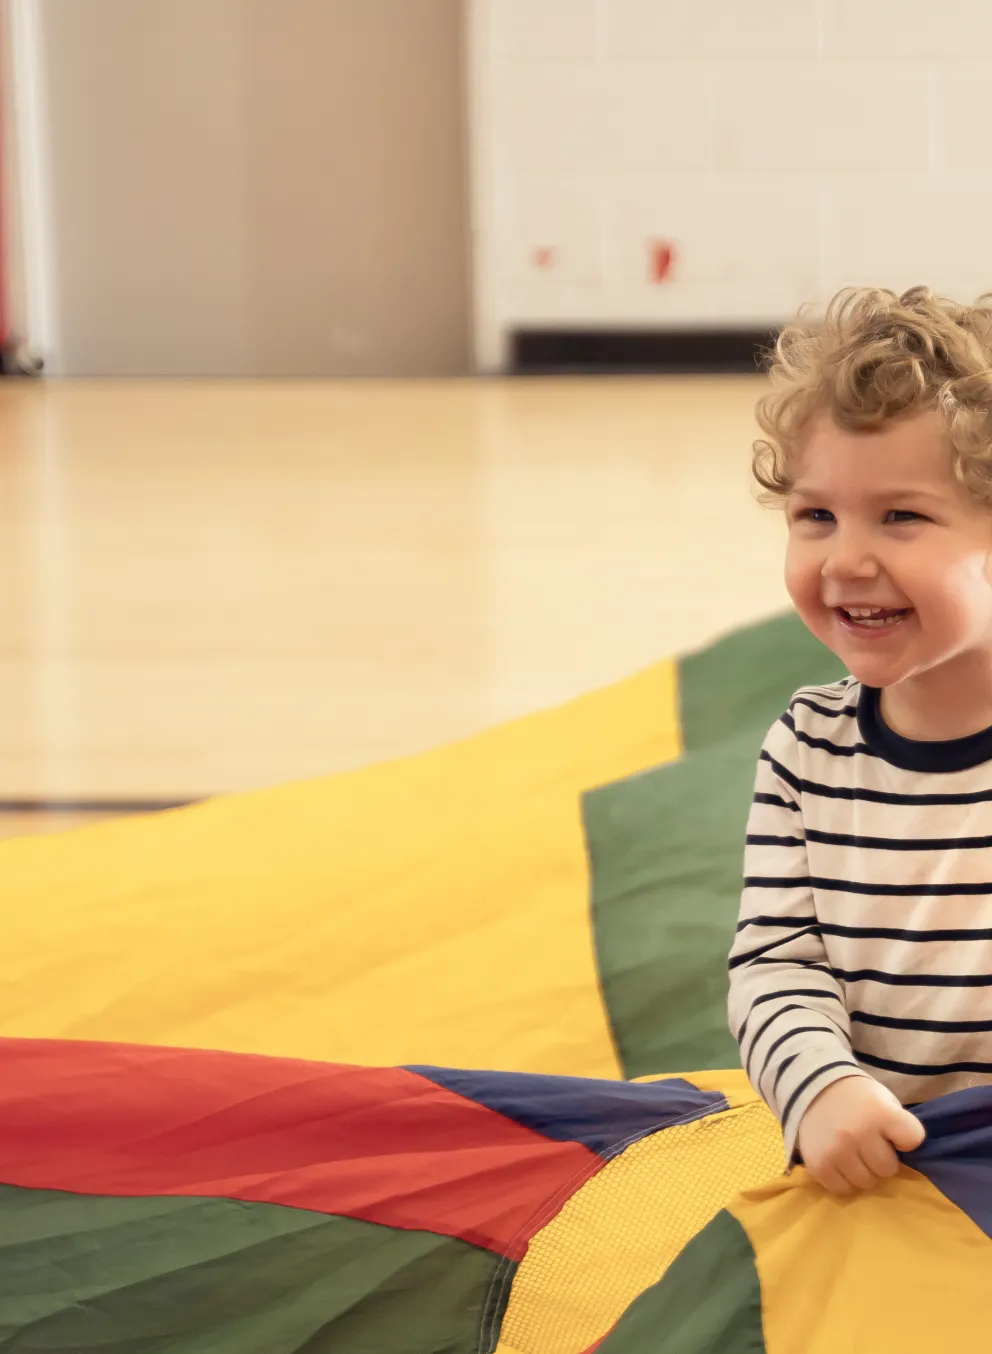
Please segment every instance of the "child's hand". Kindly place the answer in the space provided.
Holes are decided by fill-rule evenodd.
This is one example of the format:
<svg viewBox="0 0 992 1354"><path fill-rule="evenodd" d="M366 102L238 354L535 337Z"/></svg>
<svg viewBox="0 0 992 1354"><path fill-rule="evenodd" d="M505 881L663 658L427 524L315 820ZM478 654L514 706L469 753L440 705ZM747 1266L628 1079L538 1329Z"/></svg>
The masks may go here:
<svg viewBox="0 0 992 1354"><path fill-rule="evenodd" d="M900 1167L896 1152L917 1148L926 1136L920 1120L903 1108L895 1096L874 1079L854 1074L832 1083L814 1099L803 1116L798 1133L798 1146L805 1165L815 1180L832 1193L846 1195L873 1188L882 1180L894 1176Z"/></svg>

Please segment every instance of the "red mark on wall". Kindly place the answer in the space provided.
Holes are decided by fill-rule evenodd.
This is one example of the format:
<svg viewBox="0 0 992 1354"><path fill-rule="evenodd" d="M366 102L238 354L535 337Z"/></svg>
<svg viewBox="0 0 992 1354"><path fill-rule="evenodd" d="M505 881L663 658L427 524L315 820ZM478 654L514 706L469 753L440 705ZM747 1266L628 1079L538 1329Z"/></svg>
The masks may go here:
<svg viewBox="0 0 992 1354"><path fill-rule="evenodd" d="M534 253L534 264L538 269L547 270L555 266L556 260L556 251L550 247L538 247Z"/></svg>
<svg viewBox="0 0 992 1354"><path fill-rule="evenodd" d="M653 283L660 284L671 280L675 262L675 247L671 241L655 240L650 242L650 278Z"/></svg>

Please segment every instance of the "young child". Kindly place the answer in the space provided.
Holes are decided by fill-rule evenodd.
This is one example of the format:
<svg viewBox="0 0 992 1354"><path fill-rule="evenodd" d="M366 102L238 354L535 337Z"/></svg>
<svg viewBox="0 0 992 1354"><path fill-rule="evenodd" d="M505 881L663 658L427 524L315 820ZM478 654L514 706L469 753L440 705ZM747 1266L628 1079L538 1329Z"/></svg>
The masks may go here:
<svg viewBox="0 0 992 1354"><path fill-rule="evenodd" d="M832 685L801 690L764 741L748 829L740 925L731 957L730 1019L750 1078L782 1122L788 1159L797 1152L819 1183L839 1195L870 1187L898 1170L897 1152L917 1147L925 1135L918 1119L905 1107L992 1078L992 305L958 306L917 287L901 296L875 289L843 291L830 305L824 322L791 326L780 338L759 420L767 440L755 444L755 478L785 509L788 525L786 585L802 621L840 658L852 676Z"/></svg>

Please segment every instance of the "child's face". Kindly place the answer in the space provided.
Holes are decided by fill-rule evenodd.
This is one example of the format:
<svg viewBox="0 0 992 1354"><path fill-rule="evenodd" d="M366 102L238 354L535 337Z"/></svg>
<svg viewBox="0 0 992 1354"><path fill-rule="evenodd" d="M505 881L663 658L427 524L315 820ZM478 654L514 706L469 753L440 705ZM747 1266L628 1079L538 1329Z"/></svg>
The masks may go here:
<svg viewBox="0 0 992 1354"><path fill-rule="evenodd" d="M872 433L845 432L825 416L813 428L795 463L795 484L787 504L789 535L785 581L795 606L809 629L840 657L852 675L871 687L889 687L969 652L984 649L992 656L992 511L976 503L954 476L950 448L936 414L928 413ZM882 616L859 620L850 610L880 607Z"/></svg>

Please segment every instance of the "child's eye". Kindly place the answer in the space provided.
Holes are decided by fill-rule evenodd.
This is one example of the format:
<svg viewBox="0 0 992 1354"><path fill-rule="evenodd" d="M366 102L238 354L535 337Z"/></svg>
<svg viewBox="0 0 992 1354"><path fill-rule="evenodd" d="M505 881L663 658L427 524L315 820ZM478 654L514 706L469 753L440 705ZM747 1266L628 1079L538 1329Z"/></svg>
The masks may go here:
<svg viewBox="0 0 992 1354"><path fill-rule="evenodd" d="M810 508L802 510L796 514L796 520L804 520L816 523L828 523L835 520L833 515L829 510L818 508Z"/></svg>
<svg viewBox="0 0 992 1354"><path fill-rule="evenodd" d="M886 522L891 522L894 524L901 524L916 521L926 521L931 520L919 513L907 510L892 510L886 514Z"/></svg>

